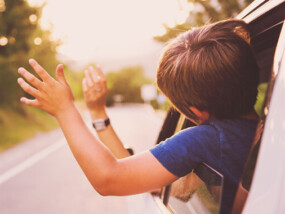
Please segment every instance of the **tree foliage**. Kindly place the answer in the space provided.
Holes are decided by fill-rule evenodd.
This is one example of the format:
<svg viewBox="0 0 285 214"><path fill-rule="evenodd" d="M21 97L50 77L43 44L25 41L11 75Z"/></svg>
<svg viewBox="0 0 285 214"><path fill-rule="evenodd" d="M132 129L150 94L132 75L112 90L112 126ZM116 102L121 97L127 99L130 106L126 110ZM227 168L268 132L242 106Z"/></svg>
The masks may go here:
<svg viewBox="0 0 285 214"><path fill-rule="evenodd" d="M141 97L141 86L145 84L150 84L151 80L146 77L145 78L144 72L142 67L138 66L134 67L130 67L124 68L116 72L109 72L106 76L109 92L107 100L107 104L110 105L115 101L113 99L115 95L119 95L123 97L122 102L143 102L142 98Z"/></svg>
<svg viewBox="0 0 285 214"><path fill-rule="evenodd" d="M192 27L202 26L202 25L214 22L225 19L234 17L243 9L254 0L188 0L189 3L192 4L194 9L191 11L189 11L189 15L183 24L179 24L172 28L165 25L166 33L161 36L155 36L154 39L161 42L166 42L171 39L174 38L181 33L188 30Z"/></svg>
<svg viewBox="0 0 285 214"><path fill-rule="evenodd" d="M52 69L54 70L57 63L56 56L56 48L60 43L51 41L50 36L50 32L42 30L39 25L38 21L41 15L42 8L36 8L29 6L26 0L0 0L1 7L0 10L0 101L1 99L0 106L18 107L18 98L24 94L17 84L16 78L18 77L17 70L20 66L30 69L28 62L28 58L34 58L42 64L47 70Z"/></svg>

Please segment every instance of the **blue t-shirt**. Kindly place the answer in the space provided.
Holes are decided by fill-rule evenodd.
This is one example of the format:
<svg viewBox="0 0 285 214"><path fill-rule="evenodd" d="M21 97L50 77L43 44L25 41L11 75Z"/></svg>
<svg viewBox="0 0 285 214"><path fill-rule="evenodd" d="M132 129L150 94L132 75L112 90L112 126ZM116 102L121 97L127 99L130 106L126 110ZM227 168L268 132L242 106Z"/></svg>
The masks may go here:
<svg viewBox="0 0 285 214"><path fill-rule="evenodd" d="M181 177L186 175L203 162L207 164L219 172L223 175L223 188L221 213L230 213L236 192L246 159L252 144L258 122L257 120L253 120L240 118L238 119L229 119L219 120L211 119L198 126L189 128L181 131L172 137L166 140L150 150L151 152L162 165L169 171L176 176Z"/></svg>

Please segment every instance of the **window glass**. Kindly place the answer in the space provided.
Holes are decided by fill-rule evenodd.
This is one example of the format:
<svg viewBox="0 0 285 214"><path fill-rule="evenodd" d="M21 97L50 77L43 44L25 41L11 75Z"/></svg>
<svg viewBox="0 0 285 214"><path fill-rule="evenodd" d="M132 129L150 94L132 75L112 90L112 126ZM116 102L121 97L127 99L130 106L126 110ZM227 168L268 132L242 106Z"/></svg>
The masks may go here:
<svg viewBox="0 0 285 214"><path fill-rule="evenodd" d="M280 32L284 21L284 14L285 4L284 2L278 6L264 15L251 23L250 23L252 38L252 45L260 70L260 84L258 89L258 93L257 102L255 106L255 110L259 115L261 119L257 129L256 134L251 151L249 155L245 166L244 171L238 191L236 197L233 209L232 214L241 213L246 200L250 189L255 168L262 136L263 128L263 124L266 119L269 110L269 105L272 93L273 86L275 81L276 74L272 70L274 57L278 40L280 36Z"/></svg>
<svg viewBox="0 0 285 214"><path fill-rule="evenodd" d="M209 166L205 164L201 164L199 167L189 174L179 179L171 185L170 192L170 196L168 206L173 212L178 213L219 213L219 209L221 201L223 178L223 176Z"/></svg>

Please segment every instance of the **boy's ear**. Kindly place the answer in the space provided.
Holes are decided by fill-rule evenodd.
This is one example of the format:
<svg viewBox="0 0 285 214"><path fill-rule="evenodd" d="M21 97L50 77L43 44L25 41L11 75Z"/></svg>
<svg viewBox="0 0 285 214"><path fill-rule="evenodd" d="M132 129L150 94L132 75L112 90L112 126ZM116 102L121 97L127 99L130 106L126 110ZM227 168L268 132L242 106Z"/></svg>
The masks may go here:
<svg viewBox="0 0 285 214"><path fill-rule="evenodd" d="M200 119L203 121L205 121L209 119L210 117L209 113L206 111L201 111L198 109L192 106L189 107L192 112Z"/></svg>

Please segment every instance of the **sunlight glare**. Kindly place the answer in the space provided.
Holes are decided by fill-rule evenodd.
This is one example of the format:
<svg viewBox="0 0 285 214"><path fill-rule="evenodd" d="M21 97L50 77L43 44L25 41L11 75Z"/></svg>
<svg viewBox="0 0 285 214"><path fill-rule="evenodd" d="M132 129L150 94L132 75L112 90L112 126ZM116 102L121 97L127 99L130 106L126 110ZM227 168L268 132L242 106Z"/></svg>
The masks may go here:
<svg viewBox="0 0 285 214"><path fill-rule="evenodd" d="M189 15L189 12L183 10L179 12L178 13L176 16L175 20L177 24L183 24L186 20Z"/></svg>
<svg viewBox="0 0 285 214"><path fill-rule="evenodd" d="M0 12L4 12L6 9L5 1L4 0L0 0Z"/></svg>
<svg viewBox="0 0 285 214"><path fill-rule="evenodd" d="M34 44L36 45L40 45L42 43L42 39L40 37L36 37L34 40Z"/></svg>
<svg viewBox="0 0 285 214"><path fill-rule="evenodd" d="M8 44L8 40L7 37L3 36L1 37L0 38L0 46L6 46Z"/></svg>
<svg viewBox="0 0 285 214"><path fill-rule="evenodd" d="M49 0L27 0L30 5L34 7L39 7L43 5L44 3L48 1Z"/></svg>
<svg viewBox="0 0 285 214"><path fill-rule="evenodd" d="M194 9L194 3L193 2L189 2L186 0L180 0L180 4L182 5L180 5L182 10L189 12L193 11Z"/></svg>
<svg viewBox="0 0 285 214"><path fill-rule="evenodd" d="M35 24L37 20L37 16L34 14L33 14L29 16L29 19L32 24Z"/></svg>
<svg viewBox="0 0 285 214"><path fill-rule="evenodd" d="M58 48L59 52L73 59L79 60L108 54L124 56L137 53L136 48L146 40L152 40L153 36L162 35L165 31L163 23L172 28L176 23L175 17L179 10L177 0L123 0L119 1L115 0L83 0L79 1L73 0L43 0L39 1L35 0L29 0L31 5L36 3L40 4L46 1L40 21L41 27L52 30L52 39L63 39L63 44Z"/></svg>

